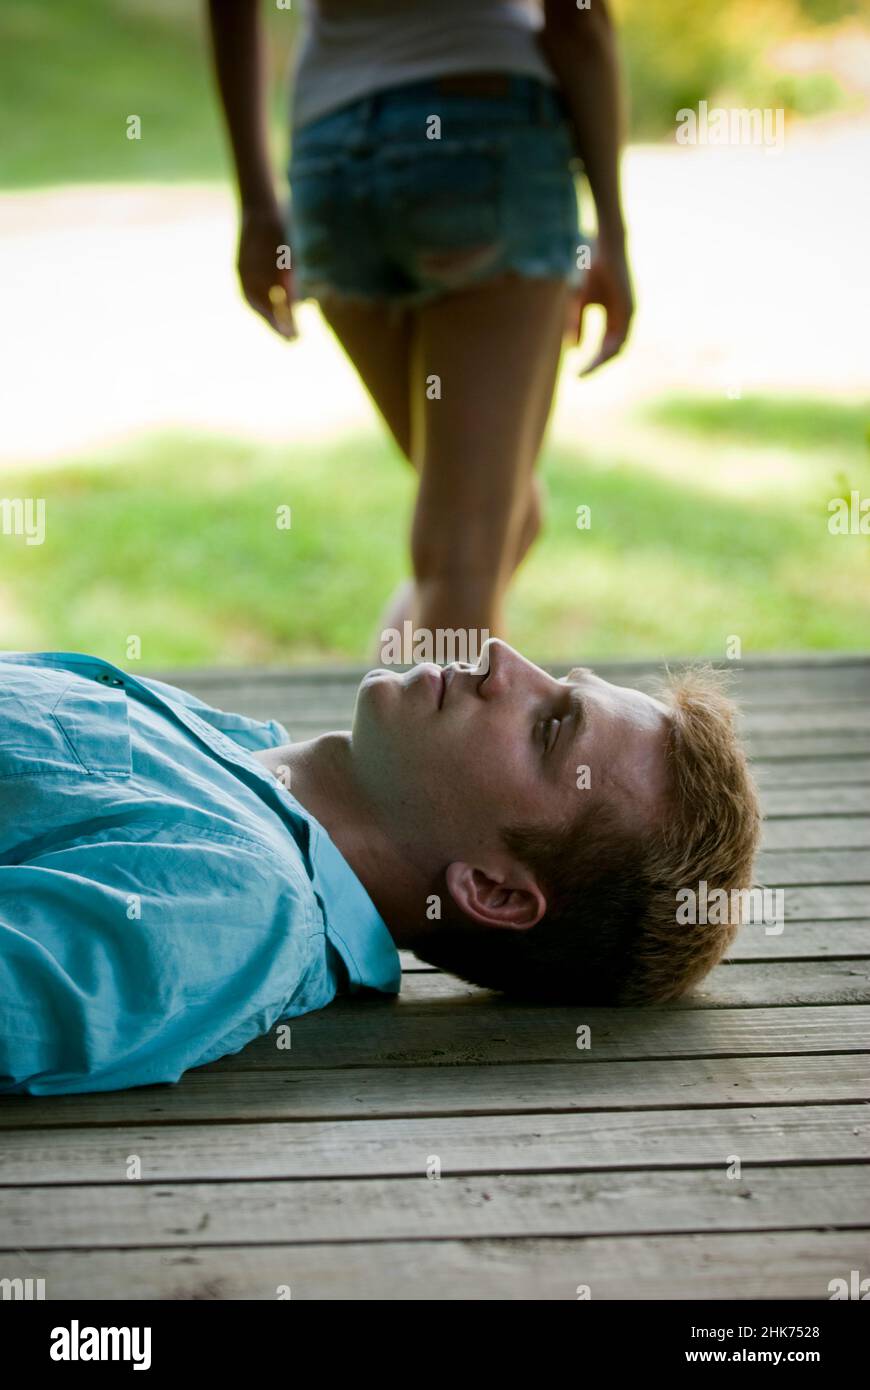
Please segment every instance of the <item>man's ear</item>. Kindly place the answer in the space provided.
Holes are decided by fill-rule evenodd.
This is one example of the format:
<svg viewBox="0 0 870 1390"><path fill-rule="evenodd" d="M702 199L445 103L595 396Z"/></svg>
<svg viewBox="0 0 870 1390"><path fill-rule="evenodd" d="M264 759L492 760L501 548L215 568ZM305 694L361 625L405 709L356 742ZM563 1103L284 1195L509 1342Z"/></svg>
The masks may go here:
<svg viewBox="0 0 870 1390"><path fill-rule="evenodd" d="M467 917L484 926L524 929L532 927L542 918L546 910L546 900L534 877L526 872L518 875L516 886L492 878L483 870L457 860L448 865L445 874L448 889L455 903Z"/></svg>

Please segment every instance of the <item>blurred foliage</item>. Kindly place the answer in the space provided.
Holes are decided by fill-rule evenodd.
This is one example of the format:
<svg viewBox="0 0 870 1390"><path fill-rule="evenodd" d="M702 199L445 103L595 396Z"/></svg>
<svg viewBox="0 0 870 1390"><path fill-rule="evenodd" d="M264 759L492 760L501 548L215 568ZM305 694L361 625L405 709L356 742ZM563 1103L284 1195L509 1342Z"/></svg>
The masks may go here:
<svg viewBox="0 0 870 1390"><path fill-rule="evenodd" d="M814 24L821 25L835 23L843 19L856 16L866 18L870 12L867 0L798 0L796 7L800 14Z"/></svg>
<svg viewBox="0 0 870 1390"><path fill-rule="evenodd" d="M818 29L823 33L833 24L852 17L870 20L866 0L724 0L720 3L699 3L695 0L612 0L612 9L619 26L629 93L631 130L634 138L659 138L673 131L675 113L682 108L696 108L699 102L780 107L797 115L815 115L843 104L844 94L834 76L824 73L793 74L777 70L769 56L774 46L794 37L808 38Z"/></svg>
<svg viewBox="0 0 870 1390"><path fill-rule="evenodd" d="M0 11L0 187L99 181L218 179L227 175L228 157L211 76L205 5L197 0L62 0L62 4L34 0L2 0ZM276 157L282 161L286 154L287 72L299 23L297 14L266 3L273 77L271 100ZM142 119L142 139L126 139L126 117L136 114Z"/></svg>
<svg viewBox="0 0 870 1390"><path fill-rule="evenodd" d="M193 0L65 0L59 5L36 0L3 0L0 16L0 187L76 181L217 178L226 174L227 157L210 77L204 5ZM614 0L630 87L632 135L636 138L660 138L673 132L675 111L703 100L778 106L808 116L837 106L843 98L835 78L825 72L785 73L768 60L771 48L786 39L830 32L831 24L855 16L868 18L866 0ZM299 14L263 3L270 30L274 82L271 99L276 161L282 166L287 152L286 77L298 31ZM127 141L125 121L131 113L142 117L143 139Z"/></svg>

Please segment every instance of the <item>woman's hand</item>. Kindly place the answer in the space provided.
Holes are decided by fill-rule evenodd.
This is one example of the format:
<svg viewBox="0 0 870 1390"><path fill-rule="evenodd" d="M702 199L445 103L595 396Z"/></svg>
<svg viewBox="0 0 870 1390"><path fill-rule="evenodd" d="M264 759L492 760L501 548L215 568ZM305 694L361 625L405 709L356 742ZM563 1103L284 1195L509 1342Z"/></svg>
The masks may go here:
<svg viewBox="0 0 870 1390"><path fill-rule="evenodd" d="M292 310L293 294L292 271L280 263L289 258L286 229L277 205L273 208L242 208L237 267L242 289L247 302L280 335L289 341L298 337Z"/></svg>
<svg viewBox="0 0 870 1390"><path fill-rule="evenodd" d="M600 241L594 249L590 267L583 283L571 297L566 324L566 337L572 345L579 345L582 337L584 312L589 304L599 304L604 308L606 316L605 332L598 353L578 375L587 376L620 352L627 338L634 310L634 301L626 253L623 245L612 246Z"/></svg>

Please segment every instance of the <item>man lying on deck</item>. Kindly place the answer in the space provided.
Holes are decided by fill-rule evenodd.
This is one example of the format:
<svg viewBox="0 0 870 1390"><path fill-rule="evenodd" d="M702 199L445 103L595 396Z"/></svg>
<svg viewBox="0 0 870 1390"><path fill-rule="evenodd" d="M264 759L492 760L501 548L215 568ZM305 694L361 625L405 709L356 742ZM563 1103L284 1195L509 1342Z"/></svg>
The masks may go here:
<svg viewBox="0 0 870 1390"><path fill-rule="evenodd" d="M281 1020L321 1008L342 992L399 992L401 947L467 980L525 999L598 1005L660 1003L678 997L718 961L736 934L732 924L677 925L676 891L701 882L727 890L749 886L759 829L758 803L734 729L734 710L711 673L690 673L665 683L658 698L608 683L582 667L559 681L494 639L477 663L368 672L359 686L352 728L292 745L283 726L219 711L167 683L132 676L95 657L61 653L0 655L0 1091L40 1094L106 1090L178 1080L185 1071L237 1051Z"/></svg>

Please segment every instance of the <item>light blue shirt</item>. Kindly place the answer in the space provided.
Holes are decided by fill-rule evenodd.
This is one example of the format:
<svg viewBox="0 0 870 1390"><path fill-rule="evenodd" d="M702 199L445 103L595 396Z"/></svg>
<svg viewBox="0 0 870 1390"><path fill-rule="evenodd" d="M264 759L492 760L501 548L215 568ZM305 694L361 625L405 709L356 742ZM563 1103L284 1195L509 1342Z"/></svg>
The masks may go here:
<svg viewBox="0 0 870 1390"><path fill-rule="evenodd" d="M283 726L216 710L190 694L159 681L136 678L95 657L68 653L0 653L0 1091L45 1094L108 1090L178 1080L185 1071L237 1051L281 1020L323 1007L341 990L399 992L400 962L392 937L369 896L326 831L252 753L291 741Z"/></svg>

